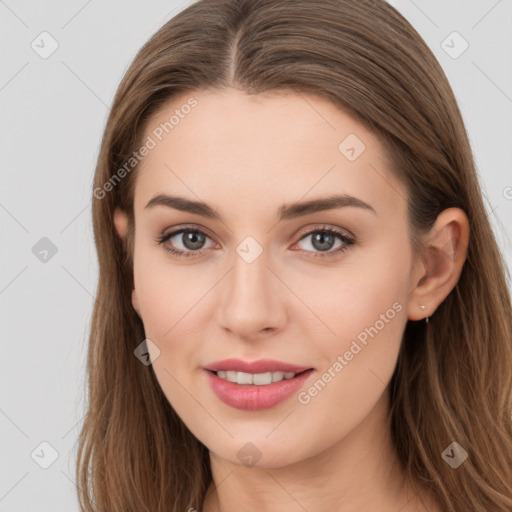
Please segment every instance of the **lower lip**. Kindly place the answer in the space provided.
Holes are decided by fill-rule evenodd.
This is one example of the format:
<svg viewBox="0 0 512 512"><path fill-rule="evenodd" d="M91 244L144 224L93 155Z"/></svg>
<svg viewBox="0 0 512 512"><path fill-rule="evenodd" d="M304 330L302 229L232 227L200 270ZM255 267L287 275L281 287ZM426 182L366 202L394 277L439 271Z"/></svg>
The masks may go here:
<svg viewBox="0 0 512 512"><path fill-rule="evenodd" d="M293 394L298 391L314 370L310 369L290 379L284 379L282 381L260 386L256 385L242 385L219 378L216 374L208 370L204 370L210 386L217 397L224 403L237 409L257 411L270 408L284 401Z"/></svg>

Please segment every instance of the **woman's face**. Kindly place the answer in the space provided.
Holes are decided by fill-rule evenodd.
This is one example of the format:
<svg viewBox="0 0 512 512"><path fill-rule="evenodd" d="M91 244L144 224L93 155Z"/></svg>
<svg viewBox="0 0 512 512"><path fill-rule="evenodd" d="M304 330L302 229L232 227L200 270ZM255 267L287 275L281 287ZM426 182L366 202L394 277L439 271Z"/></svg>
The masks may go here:
<svg viewBox="0 0 512 512"><path fill-rule="evenodd" d="M153 360L153 368L166 397L192 433L216 455L233 463L277 467L304 460L337 444L387 404L386 389L393 374L408 313L409 295L422 272L413 257L408 237L406 191L386 167L384 151L376 137L328 101L315 96L279 93L250 96L231 88L222 92L198 92L175 97L149 121L144 138L146 146L135 185L134 305L143 322ZM329 208L321 207L328 198L334 199Z"/></svg>

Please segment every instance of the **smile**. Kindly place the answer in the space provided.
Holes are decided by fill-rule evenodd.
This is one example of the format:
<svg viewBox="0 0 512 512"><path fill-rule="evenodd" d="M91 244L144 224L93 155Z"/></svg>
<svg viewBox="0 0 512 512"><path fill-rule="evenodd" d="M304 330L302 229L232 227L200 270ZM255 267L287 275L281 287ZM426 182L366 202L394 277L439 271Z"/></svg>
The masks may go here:
<svg viewBox="0 0 512 512"><path fill-rule="evenodd" d="M297 375L293 372L281 372L283 371L260 373L255 374L233 371L217 371L216 375L220 378L229 382L236 383L240 385L253 385L262 386L281 381L291 379Z"/></svg>
<svg viewBox="0 0 512 512"><path fill-rule="evenodd" d="M298 392L305 382L315 371L314 369L282 362L269 360L263 360L252 362L248 362L236 359L230 359L211 364L203 369L207 383L214 394L221 402L236 409L251 411L257 411L271 408L285 401Z"/></svg>

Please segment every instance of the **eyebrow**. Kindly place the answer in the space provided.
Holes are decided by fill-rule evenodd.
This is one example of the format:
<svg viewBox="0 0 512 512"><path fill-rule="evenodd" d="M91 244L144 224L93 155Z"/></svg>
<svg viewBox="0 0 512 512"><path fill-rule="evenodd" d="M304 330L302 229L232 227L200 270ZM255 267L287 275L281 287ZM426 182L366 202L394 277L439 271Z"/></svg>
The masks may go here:
<svg viewBox="0 0 512 512"><path fill-rule="evenodd" d="M345 207L356 207L368 210L377 215L376 211L372 206L360 199L348 194L342 195L333 195L323 198L308 201L282 205L278 210L278 220L280 221L293 219L318 212L328 210ZM198 215L212 219L221 220L221 216L218 211L204 202L192 200L177 196L162 194L156 194L147 204L144 208L152 208L156 206L163 206Z"/></svg>

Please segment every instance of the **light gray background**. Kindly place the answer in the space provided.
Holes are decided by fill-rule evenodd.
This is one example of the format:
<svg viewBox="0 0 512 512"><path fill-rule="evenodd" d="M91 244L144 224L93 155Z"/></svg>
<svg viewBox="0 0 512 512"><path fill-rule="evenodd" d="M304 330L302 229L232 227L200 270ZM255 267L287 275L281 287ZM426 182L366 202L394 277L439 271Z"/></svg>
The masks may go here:
<svg viewBox="0 0 512 512"><path fill-rule="evenodd" d="M78 511L74 479L74 447L83 413L83 393L85 352L97 275L97 266L90 217L90 199L93 170L109 106L122 75L140 47L165 21L191 3L159 0L143 1L54 0L45 2L0 0L0 41L1 161L0 214L2 241L0 248L0 293L2 336L0 379L0 510L4 512L37 511ZM450 80L466 122L488 205L488 211L508 266L512 270L511 226L512 212L512 0L434 1L395 0L391 2L413 24L435 53ZM30 45L45 30L58 42L58 50L43 60ZM42 262L31 249L45 236L58 248ZM450 35L455 30L469 43L468 49L457 58L448 55L461 50L462 40ZM52 462L52 448L59 456L46 470L39 466Z"/></svg>

